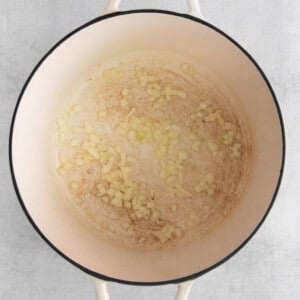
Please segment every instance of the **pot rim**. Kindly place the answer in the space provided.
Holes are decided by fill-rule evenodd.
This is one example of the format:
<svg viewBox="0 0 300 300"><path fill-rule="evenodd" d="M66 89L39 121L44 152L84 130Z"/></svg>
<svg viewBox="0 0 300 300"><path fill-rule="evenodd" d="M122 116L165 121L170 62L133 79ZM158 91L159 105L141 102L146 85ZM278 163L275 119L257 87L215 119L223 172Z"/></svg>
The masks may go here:
<svg viewBox="0 0 300 300"><path fill-rule="evenodd" d="M84 24L67 34L52 47L42 58L35 67L24 84L17 101L12 117L9 134L9 162L12 180L15 191L20 204L27 218L33 227L40 236L53 250L70 263L86 273L92 276L106 281L110 281L124 284L133 285L151 286L156 285L175 284L194 279L216 268L231 258L241 249L246 245L259 229L269 213L275 201L282 179L285 161L285 152L286 148L284 124L280 107L277 98L267 77L258 64L250 54L237 42L224 32L215 26L203 20L190 15L166 10L154 9L136 9L138 10L120 11L98 17ZM36 72L49 55L65 41L72 36L83 29L103 20L129 14L134 14L137 13L158 13L171 15L191 20L202 24L222 35L242 51L256 68L264 80L272 96L278 115L281 129L282 141L282 151L281 166L277 183L270 203L263 217L249 236L236 248L229 254L211 266L198 272L182 277L164 281L143 282L120 279L111 277L91 270L73 260L66 255L53 244L48 239L41 231L30 215L21 196L15 175L13 163L12 146L13 135L16 116L24 93L29 83Z"/></svg>

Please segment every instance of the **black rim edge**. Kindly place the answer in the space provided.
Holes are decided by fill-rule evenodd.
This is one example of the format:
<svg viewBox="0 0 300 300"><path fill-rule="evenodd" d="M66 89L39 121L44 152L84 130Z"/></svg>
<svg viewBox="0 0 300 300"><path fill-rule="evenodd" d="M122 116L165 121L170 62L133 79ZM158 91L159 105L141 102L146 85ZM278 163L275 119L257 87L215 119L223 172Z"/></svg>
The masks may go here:
<svg viewBox="0 0 300 300"><path fill-rule="evenodd" d="M255 234L261 226L273 206L281 184L285 161L286 146L284 125L281 111L275 94L267 77L254 59L242 46L220 29L205 21L189 15L170 11L153 9L140 9L138 10L122 11L98 17L88 22L69 33L58 42L45 54L32 71L25 83L18 98L12 117L9 135L9 162L12 180L17 197L22 208L30 223L44 241L57 253L70 263L86 273L92 276L103 280L132 285L142 285L146 286L172 284L194 279L216 268L231 258L244 247ZM14 171L12 153L12 143L15 120L22 97L29 83L36 72L49 55L65 41L74 34L91 25L100 21L117 16L129 14L133 14L134 13L159 13L171 15L188 19L203 24L221 34L242 51L246 56L254 65L264 80L272 96L278 115L281 128L282 142L282 157L281 166L276 187L271 201L263 217L256 227L240 246L228 255L213 265L203 270L187 276L171 280L154 282L149 282L129 281L110 277L91 270L81 265L67 256L48 240L46 236L44 235L31 217L22 199L17 183Z"/></svg>

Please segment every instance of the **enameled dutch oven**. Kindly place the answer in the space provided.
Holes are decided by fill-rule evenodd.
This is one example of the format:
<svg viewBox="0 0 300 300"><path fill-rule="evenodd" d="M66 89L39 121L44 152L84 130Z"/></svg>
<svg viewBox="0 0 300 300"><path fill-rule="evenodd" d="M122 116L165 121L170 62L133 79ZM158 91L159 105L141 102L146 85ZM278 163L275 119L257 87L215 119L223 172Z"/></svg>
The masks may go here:
<svg viewBox="0 0 300 300"><path fill-rule="evenodd" d="M29 77L19 97L12 121L10 136L10 162L13 182L22 207L32 225L45 241L59 254L74 265L95 278L99 299L108 299L104 282L111 281L129 284L144 285L155 285L173 283L180 283L176 299L186 299L191 280L211 270L227 260L244 246L259 228L272 206L280 184L284 160L284 128L278 103L268 79L252 57L236 42L222 31L204 20L196 0L189 0L189 14L182 14L169 11L146 9L142 10L118 11L120 1L110 0L104 15L93 20L70 33L60 41L42 58ZM68 90L72 81L99 61L99 57L104 61L114 56L128 52L143 49L167 50L186 56L209 67L225 80L240 101L249 124L253 146L253 156L247 188L237 206L219 227L203 238L196 240L182 248L166 249L153 251L140 251L132 249L125 249L98 238L77 220L67 207L66 202L61 200L66 195L58 186L54 175L50 157L51 142L49 138L61 94Z"/></svg>

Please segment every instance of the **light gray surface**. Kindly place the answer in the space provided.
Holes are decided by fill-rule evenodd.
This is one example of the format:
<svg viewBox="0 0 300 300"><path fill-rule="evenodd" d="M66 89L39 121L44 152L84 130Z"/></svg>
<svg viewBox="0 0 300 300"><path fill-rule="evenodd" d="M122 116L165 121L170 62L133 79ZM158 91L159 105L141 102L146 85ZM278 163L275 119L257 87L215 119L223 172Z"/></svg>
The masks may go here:
<svg viewBox="0 0 300 300"><path fill-rule="evenodd" d="M300 289L296 287L300 280L300 203L299 199L300 137L300 0L200 0L205 17L229 34L243 45L254 57L267 74L279 99L285 121L287 136L287 156L285 174L281 188L273 209L263 226L245 248L225 264L197 280L192 290L190 299L227 299L231 300L252 299L300 299ZM79 299L94 299L94 291L87 276L68 263L51 250L31 227L20 207L11 184L8 162L8 135L10 120L19 92L29 74L38 61L54 43L68 32L100 14L105 4L104 0L0 0L0 233L0 300ZM134 287L115 284L109 284L112 299L172 299L175 292L175 286L151 287ZM168 1L124 0L123 8L161 8L183 11L187 8L184 0Z"/></svg>

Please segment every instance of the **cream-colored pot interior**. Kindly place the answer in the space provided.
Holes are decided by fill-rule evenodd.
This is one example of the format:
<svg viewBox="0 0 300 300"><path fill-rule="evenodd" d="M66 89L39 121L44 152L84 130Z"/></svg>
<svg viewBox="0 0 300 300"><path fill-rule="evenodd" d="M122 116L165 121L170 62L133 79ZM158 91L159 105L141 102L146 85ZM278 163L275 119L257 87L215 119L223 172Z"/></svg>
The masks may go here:
<svg viewBox="0 0 300 300"><path fill-rule="evenodd" d="M96 22L82 29L65 40L44 60L31 79L22 97L16 116L12 141L12 163L19 192L29 214L44 236L58 249L72 260L92 271L121 280L143 282L157 282L181 278L205 270L229 255L245 241L261 221L271 203L279 179L282 160L282 133L279 117L271 92L261 74L248 57L232 42L220 33L206 25L184 17L156 12L138 12L119 15ZM80 222L64 199L66 195L58 181L53 164L52 142L51 137L56 113L63 95L75 79L101 60L127 52L144 49L154 49L172 51L189 57L208 66L222 77L240 100L250 125L253 148L253 160L250 172L250 177L245 194L229 217L216 230L204 237L182 248L148 251L124 249L103 240Z"/></svg>

